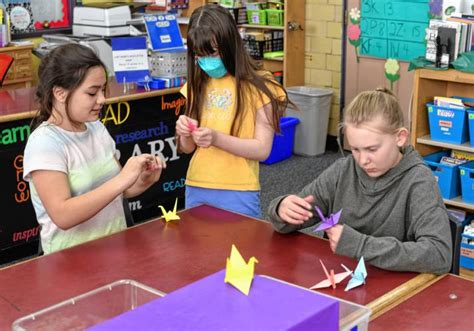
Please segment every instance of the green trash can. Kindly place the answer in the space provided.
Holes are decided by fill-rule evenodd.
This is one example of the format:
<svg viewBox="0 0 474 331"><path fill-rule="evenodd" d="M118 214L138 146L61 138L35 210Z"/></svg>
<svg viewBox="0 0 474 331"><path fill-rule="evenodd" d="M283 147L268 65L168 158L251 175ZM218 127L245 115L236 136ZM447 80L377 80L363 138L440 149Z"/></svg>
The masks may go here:
<svg viewBox="0 0 474 331"><path fill-rule="evenodd" d="M295 110L289 107L286 112L286 116L296 117L300 120L300 124L296 127L294 147L294 154L306 156L313 156L321 154L325 152L331 102L333 90L324 88L320 88L305 86L296 86L286 88L289 98L300 110Z"/></svg>

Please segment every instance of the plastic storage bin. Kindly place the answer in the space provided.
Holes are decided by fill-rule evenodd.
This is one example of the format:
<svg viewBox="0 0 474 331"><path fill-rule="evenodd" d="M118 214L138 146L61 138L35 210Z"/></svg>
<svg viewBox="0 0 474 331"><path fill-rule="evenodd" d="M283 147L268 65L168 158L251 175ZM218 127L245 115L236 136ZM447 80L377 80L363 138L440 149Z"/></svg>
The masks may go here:
<svg viewBox="0 0 474 331"><path fill-rule="evenodd" d="M295 129L299 122L299 119L291 117L281 117L280 122L281 134L275 134L270 155L266 160L261 162L261 163L269 165L286 159L290 157L293 153L294 141L295 133Z"/></svg>
<svg viewBox="0 0 474 331"><path fill-rule="evenodd" d="M462 236L463 239L470 240L473 242L469 243L461 242L460 255L460 267L465 268L472 270L474 270L474 236L471 236L467 234L463 233Z"/></svg>
<svg viewBox="0 0 474 331"><path fill-rule="evenodd" d="M293 87L288 87L287 90L289 99L299 108L300 111L288 108L286 114L300 119L300 125L296 128L294 153L300 155L309 156L313 156L324 153L326 143L330 108L333 91L331 89L327 89L304 86L297 86Z"/></svg>
<svg viewBox="0 0 474 331"><path fill-rule="evenodd" d="M182 77L187 75L187 52L185 48L178 48L165 51L160 51L152 52L149 58L149 64L150 68L151 76L156 77Z"/></svg>
<svg viewBox="0 0 474 331"><path fill-rule="evenodd" d="M268 25L275 26L283 26L284 24L284 10L272 9L266 9L267 17L267 21Z"/></svg>
<svg viewBox="0 0 474 331"><path fill-rule="evenodd" d="M88 328L122 314L139 306L156 299L164 296L164 293L132 280L119 280L86 293L41 310L16 320L12 325L13 331L28 330L82 330Z"/></svg>
<svg viewBox="0 0 474 331"><path fill-rule="evenodd" d="M459 173L459 169L460 165L442 164L441 165L440 161L443 156L449 156L451 152L447 151L440 151L426 156L423 158L425 162L429 167L432 171L437 180L440 191L442 197L446 199L450 199L460 195L461 193L461 185Z"/></svg>
<svg viewBox="0 0 474 331"><path fill-rule="evenodd" d="M469 135L470 145L473 146L474 146L474 109L469 109L467 110L468 116L468 123Z"/></svg>
<svg viewBox="0 0 474 331"><path fill-rule="evenodd" d="M458 144L462 144L468 140L468 131L467 114L466 110L435 106L434 104L428 102L427 107L431 139L438 141Z"/></svg>
<svg viewBox="0 0 474 331"><path fill-rule="evenodd" d="M255 10L247 9L247 14L248 22L249 24L262 25L266 25L267 23L267 16L265 10Z"/></svg>
<svg viewBox="0 0 474 331"><path fill-rule="evenodd" d="M460 172L461 184L462 198L463 202L474 203L474 161L469 161L459 166Z"/></svg>

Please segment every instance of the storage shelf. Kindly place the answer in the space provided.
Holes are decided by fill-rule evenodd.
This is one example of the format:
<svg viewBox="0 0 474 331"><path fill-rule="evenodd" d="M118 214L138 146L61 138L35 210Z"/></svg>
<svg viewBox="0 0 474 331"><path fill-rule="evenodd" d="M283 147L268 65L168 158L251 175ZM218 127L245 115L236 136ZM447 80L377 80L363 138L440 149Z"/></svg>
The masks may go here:
<svg viewBox="0 0 474 331"><path fill-rule="evenodd" d="M470 142L466 142L462 144L458 144L442 142L433 140L431 139L430 135L426 135L421 137L417 138L417 143L419 144L423 144L433 146L441 147L451 149L459 150L467 152L474 153L474 147L470 145Z"/></svg>
<svg viewBox="0 0 474 331"><path fill-rule="evenodd" d="M237 26L247 28L263 29L280 30L284 30L284 26L280 26L262 25L244 24L240 24Z"/></svg>
<svg viewBox="0 0 474 331"><path fill-rule="evenodd" d="M284 58L282 57L276 57L274 58L263 58L263 60L268 61L276 61L283 62L284 60Z"/></svg>
<svg viewBox="0 0 474 331"><path fill-rule="evenodd" d="M443 199L445 204L451 206L462 208L470 211L474 211L474 204L471 204L463 201L461 196L457 196L457 197L450 199Z"/></svg>
<svg viewBox="0 0 474 331"><path fill-rule="evenodd" d="M423 156L425 156L443 149L452 149L470 153L474 153L474 147L468 142L461 144L442 142L431 139L428 114L426 110L426 104L433 101L434 96L458 96L470 98L474 98L474 75L470 73L466 73L451 69L445 71L441 71L425 69L416 69L414 78L413 101L411 116L411 128L412 130L411 141L417 151ZM461 195L451 199L444 199L445 205L459 208L474 213L474 203L468 203L463 200Z"/></svg>

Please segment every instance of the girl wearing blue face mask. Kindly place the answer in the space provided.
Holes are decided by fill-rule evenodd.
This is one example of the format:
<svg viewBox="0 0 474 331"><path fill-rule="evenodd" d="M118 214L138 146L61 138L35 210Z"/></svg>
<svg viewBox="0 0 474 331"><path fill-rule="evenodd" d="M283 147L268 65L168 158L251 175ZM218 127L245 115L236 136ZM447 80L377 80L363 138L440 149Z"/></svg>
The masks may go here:
<svg viewBox="0 0 474 331"><path fill-rule="evenodd" d="M260 203L259 162L266 159L271 151L274 133L279 131L279 120L285 109L288 102L286 91L273 79L271 73L260 71L245 49L234 20L226 8L216 5L206 5L195 10L191 16L188 28L187 40L188 54L188 83L181 91L188 98L186 114L179 117L176 127L180 150L185 153L194 153L189 166L186 181L186 208L201 204L207 204L258 218L261 217Z"/></svg>

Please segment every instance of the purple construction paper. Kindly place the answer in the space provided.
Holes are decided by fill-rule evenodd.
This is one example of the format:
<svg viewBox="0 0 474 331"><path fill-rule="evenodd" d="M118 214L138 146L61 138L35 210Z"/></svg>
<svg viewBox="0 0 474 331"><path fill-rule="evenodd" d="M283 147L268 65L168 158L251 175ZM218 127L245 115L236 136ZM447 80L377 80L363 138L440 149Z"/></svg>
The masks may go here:
<svg viewBox="0 0 474 331"><path fill-rule="evenodd" d="M315 232L325 230L332 227L338 223L342 212L342 209L335 213L325 218L321 211L317 206L315 206L315 210L316 210L322 222L321 223L313 232Z"/></svg>
<svg viewBox="0 0 474 331"><path fill-rule="evenodd" d="M160 298L91 328L92 331L118 330L236 330L338 330L339 324L339 302L336 298L332 298L273 279L262 276L255 275L248 297L232 286L224 282L225 270L222 270Z"/></svg>

